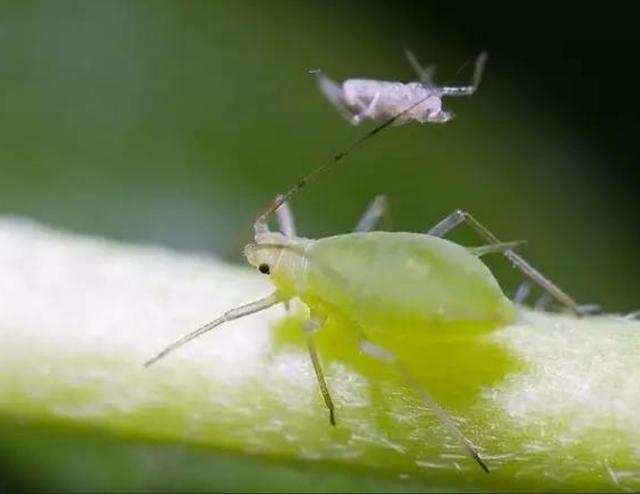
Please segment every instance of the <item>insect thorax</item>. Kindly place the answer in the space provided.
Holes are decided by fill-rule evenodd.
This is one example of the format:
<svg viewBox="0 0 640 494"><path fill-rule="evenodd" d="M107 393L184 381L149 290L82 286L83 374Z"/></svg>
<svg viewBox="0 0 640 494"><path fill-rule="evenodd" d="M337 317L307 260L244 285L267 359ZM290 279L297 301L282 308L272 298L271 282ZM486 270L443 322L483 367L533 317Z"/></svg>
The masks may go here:
<svg viewBox="0 0 640 494"><path fill-rule="evenodd" d="M371 111L371 117L377 120L390 118L402 112L413 104L423 101L404 115L401 120L406 121L410 120L425 121L428 114L438 114L442 108L442 104L439 92L433 88L428 88L417 82L406 83L363 79L349 79L343 83L343 93L346 104L357 112Z"/></svg>

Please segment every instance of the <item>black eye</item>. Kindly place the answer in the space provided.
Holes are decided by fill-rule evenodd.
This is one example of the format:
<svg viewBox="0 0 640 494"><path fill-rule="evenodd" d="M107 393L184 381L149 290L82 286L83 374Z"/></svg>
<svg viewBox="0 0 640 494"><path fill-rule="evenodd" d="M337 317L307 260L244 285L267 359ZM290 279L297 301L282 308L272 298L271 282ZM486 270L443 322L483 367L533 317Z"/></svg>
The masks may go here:
<svg viewBox="0 0 640 494"><path fill-rule="evenodd" d="M270 272L270 268L268 264L264 263L263 263L259 265L258 269L261 273L265 274L269 274Z"/></svg>

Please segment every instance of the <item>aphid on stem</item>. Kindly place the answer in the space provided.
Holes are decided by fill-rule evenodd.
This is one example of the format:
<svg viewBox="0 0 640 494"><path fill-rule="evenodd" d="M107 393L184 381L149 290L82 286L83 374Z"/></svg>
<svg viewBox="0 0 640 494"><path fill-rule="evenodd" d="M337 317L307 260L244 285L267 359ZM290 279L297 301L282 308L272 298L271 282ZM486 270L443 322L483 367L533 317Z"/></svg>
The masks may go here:
<svg viewBox="0 0 640 494"><path fill-rule="evenodd" d="M512 250L519 242L503 243L469 213L457 210L425 233L372 231L385 210L386 201L380 197L376 198L358 223L356 232L315 240L296 236L294 222L287 201L308 182L333 165L337 164L354 149L379 132L408 115L432 95L427 95L424 99L416 101L366 134L347 149L313 170L271 204L254 222L254 241L246 246L244 252L248 262L270 278L276 289L267 297L230 310L217 319L172 343L145 364L149 366L183 345L225 323L298 298L309 307L310 317L302 328L321 394L329 412L330 423L335 425L335 408L314 343L314 334L329 320L339 321L357 336L361 353L392 366L421 400L460 443L485 472L489 471L474 445L404 365L400 356L390 351L370 336L407 327L423 327L425 341L442 336L443 332L456 332L462 327L481 332L514 322L517 315L516 307L503 293L498 283L479 257L492 253L502 253L531 280L577 315L582 315L581 308L565 293ZM484 238L486 245L469 248L441 238L462 222L468 225ZM270 231L267 221L276 212L281 232Z"/></svg>
<svg viewBox="0 0 640 494"><path fill-rule="evenodd" d="M482 52L476 59L474 73L470 84L466 86L438 86L433 82L434 66L423 68L414 55L406 50L407 59L418 75L419 81L406 83L368 79L348 79L339 84L332 80L319 69L310 71L315 75L319 88L328 101L353 125L357 125L367 120L376 121L384 121L396 115L413 103L420 101L411 111L404 112L402 117L394 119L394 125L401 125L414 121L422 123L442 123L450 121L454 117L453 113L443 108L442 99L449 96L469 96L475 93L481 81L487 58L486 52Z"/></svg>

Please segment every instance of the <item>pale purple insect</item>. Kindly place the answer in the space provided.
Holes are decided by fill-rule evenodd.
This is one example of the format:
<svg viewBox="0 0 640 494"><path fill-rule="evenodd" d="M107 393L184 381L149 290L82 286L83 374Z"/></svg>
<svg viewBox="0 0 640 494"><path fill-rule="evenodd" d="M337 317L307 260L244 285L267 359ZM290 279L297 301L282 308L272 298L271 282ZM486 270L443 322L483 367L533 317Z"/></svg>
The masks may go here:
<svg viewBox="0 0 640 494"><path fill-rule="evenodd" d="M433 81L435 66L422 67L414 55L407 50L406 55L409 62L417 73L419 80L407 83L366 79L348 79L339 84L332 80L320 70L310 71L315 75L319 88L325 96L351 124L357 125L367 120L381 122L397 116L401 111L415 103L415 106L394 120L393 125L401 125L415 121L422 123L442 123L450 121L454 116L453 112L443 109L442 98L448 96L469 96L475 93L479 86L487 59L487 52L480 53L475 62L475 68L470 85L464 86L438 86Z"/></svg>

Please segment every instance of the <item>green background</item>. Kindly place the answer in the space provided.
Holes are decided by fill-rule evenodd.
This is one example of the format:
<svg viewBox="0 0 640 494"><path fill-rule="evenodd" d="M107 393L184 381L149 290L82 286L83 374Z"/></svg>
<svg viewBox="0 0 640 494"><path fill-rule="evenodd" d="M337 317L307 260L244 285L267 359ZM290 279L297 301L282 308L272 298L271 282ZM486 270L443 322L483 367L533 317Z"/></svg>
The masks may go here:
<svg viewBox="0 0 640 494"><path fill-rule="evenodd" d="M458 74L458 67L494 42L459 43L454 29L444 30L437 12L409 23L411 9L377 8L375 3L233 2L26 2L3 2L0 6L0 79L2 83L0 121L0 213L27 216L63 228L137 242L160 243L181 249L209 251L241 263L237 247L246 241L253 215L305 172L348 145L366 129L350 127L321 96L307 70L320 67L337 80L355 76L407 80L414 76L402 53L410 47L424 63L437 63L439 82L466 82L470 66ZM349 157L342 169L320 179L294 199L300 233L315 238L348 231L371 198L379 192L389 194L395 229L423 231L458 207L471 211L505 240L529 240L522 252L582 303L599 303L609 310L631 310L636 307L635 282L638 277L633 238L635 215L603 180L609 158L588 134L581 134L565 111L525 84L508 57L501 57L501 40L489 61L485 81L475 97L446 101L459 118L443 126L408 126L389 130ZM503 262L494 264L507 290L512 290L517 280ZM481 241L463 234L453 238L473 245Z"/></svg>
<svg viewBox="0 0 640 494"><path fill-rule="evenodd" d="M408 47L426 64L437 63L439 83L465 83L471 66L457 70L486 48L490 56L485 79L476 96L444 102L459 116L448 125L413 125L387 130L345 159L344 165L305 188L293 201L300 233L314 238L349 231L374 194L388 193L395 229L424 231L458 207L472 212L504 240L529 240L522 253L581 303L599 303L608 311L637 310L636 211L631 194L612 186L608 174L614 160L586 122L589 110L578 116L539 89L529 73L518 73L528 62L502 50L511 40L482 36L475 42L456 30L455 15L447 15L448 28L433 5L416 9L369 2L222 1L200 2L131 1L45 2L0 2L0 214L29 217L63 229L135 242L167 245L184 251L206 251L241 264L240 247L249 237L252 218L272 197L367 131L349 126L321 96L307 70L320 67L337 80L355 76L408 81L414 76L402 53ZM124 457L128 466L145 465L147 444L118 443L118 438L27 424L20 428L11 420L0 424L6 448L0 462L14 467L6 485L71 489L112 482L114 489L133 488L128 482L118 483ZM166 448L153 450L157 463L140 473L138 488L210 488L211 471L200 481L198 477L212 463L245 462L240 471L256 471L251 458L227 458L225 454ZM489 260L508 292L514 289L520 277L501 259ZM310 481L308 475L276 470L287 465L266 470L282 488ZM310 488L349 488L350 473L333 471ZM78 478L72 460L85 448L86 478ZM220 480L218 487L252 488L249 478ZM582 85L581 70L547 75L545 79L576 77L571 84ZM624 118L605 121L611 133L624 133ZM482 243L472 235L459 231L452 238L471 245ZM593 100L624 112L629 109L606 102L594 84ZM563 53L563 42L546 42L553 53ZM28 476L35 462L46 481ZM388 488L373 478L369 489ZM185 479L170 475L175 465ZM202 462L189 474L189 462ZM470 487L447 484L451 490ZM404 484L408 490L424 487Z"/></svg>

